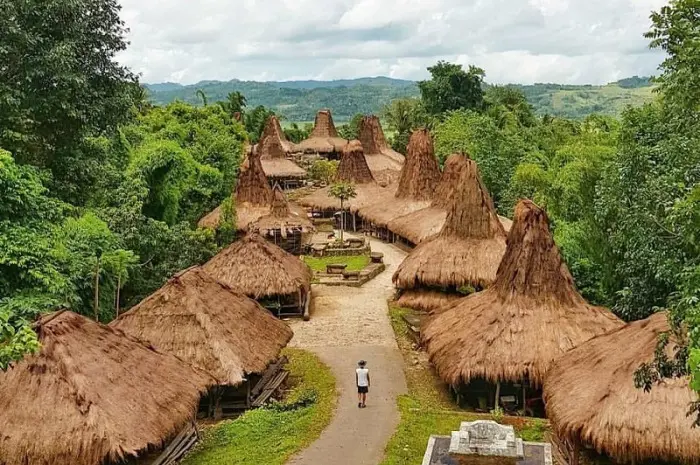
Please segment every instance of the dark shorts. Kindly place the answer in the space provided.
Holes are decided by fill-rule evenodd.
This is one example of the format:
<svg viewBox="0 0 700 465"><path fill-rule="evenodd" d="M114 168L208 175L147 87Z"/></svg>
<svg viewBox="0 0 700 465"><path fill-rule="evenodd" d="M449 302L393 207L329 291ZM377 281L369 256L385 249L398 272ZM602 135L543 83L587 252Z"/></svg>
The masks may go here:
<svg viewBox="0 0 700 465"><path fill-rule="evenodd" d="M358 393L361 394L367 394L369 390L369 387L367 386L358 386Z"/></svg>

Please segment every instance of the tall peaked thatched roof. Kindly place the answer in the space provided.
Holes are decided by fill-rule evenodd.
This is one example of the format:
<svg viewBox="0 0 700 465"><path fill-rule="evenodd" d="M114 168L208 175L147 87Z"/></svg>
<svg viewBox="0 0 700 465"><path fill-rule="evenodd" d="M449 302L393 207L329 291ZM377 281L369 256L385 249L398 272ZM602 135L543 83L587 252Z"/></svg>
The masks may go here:
<svg viewBox="0 0 700 465"><path fill-rule="evenodd" d="M235 288L255 299L279 295L295 294L301 290L309 290L312 276L308 266L301 260L262 238L259 234L252 233L234 243L219 253L203 266L204 271L216 279Z"/></svg>
<svg viewBox="0 0 700 465"><path fill-rule="evenodd" d="M350 142L345 148L341 157L337 176L339 180L354 183L357 196L344 202L344 206L354 212L364 206L376 203L383 198L392 198L392 190L380 187L376 182L366 162L360 142L355 140ZM340 201L330 195L330 186L316 191L300 200L300 204L304 206L324 210L340 210Z"/></svg>
<svg viewBox="0 0 700 465"><path fill-rule="evenodd" d="M273 196L272 190L263 169L260 158L260 153L250 153L247 159L247 166L241 169L234 197L234 204L236 212L236 225L239 230L247 230L248 225L268 213L270 208ZM219 225L223 208L219 206L200 220L197 225L202 228L216 229Z"/></svg>
<svg viewBox="0 0 700 465"><path fill-rule="evenodd" d="M281 129L279 122L275 116L271 116L268 120L262 136L256 148L256 154L260 157L262 169L267 177L276 178L302 178L306 177L306 171L291 160L286 158L287 154L293 150L293 145L289 142Z"/></svg>
<svg viewBox="0 0 700 465"><path fill-rule="evenodd" d="M634 386L634 373L644 363L652 362L659 336L670 331L667 313L658 313L645 320L631 323L611 333L592 339L563 356L553 364L545 380L544 393L548 416L558 434L607 454L620 461L667 461L683 463L700 463L700 429L693 427L693 418L688 416L689 404L698 400L698 396L689 387L688 377L665 380L653 386L649 393ZM676 344L670 343L669 352L677 350Z"/></svg>
<svg viewBox="0 0 700 465"><path fill-rule="evenodd" d="M316 115L314 127L309 138L296 145L295 150L307 153L321 153L321 154L337 152L341 152L348 141L340 137L333 122L333 119L330 110L320 110Z"/></svg>
<svg viewBox="0 0 700 465"><path fill-rule="evenodd" d="M433 142L428 130L416 130L412 135L408 147L408 151L394 198L379 202L359 210L360 216L379 227L385 227L392 220L401 216L429 207L440 177L439 167L434 152Z"/></svg>
<svg viewBox="0 0 700 465"><path fill-rule="evenodd" d="M426 288L459 288L465 286L471 286L475 288L485 288L494 281L498 267L506 247L506 235L496 213L491 198L482 182L475 162L459 154L460 162L453 158L451 163L459 178L453 181L454 187L451 192L442 194L450 197L445 224L438 235L419 244L399 267L394 276L394 281L401 289Z"/></svg>
<svg viewBox="0 0 700 465"><path fill-rule="evenodd" d="M249 230L253 232L258 232L264 235L270 233L275 233L279 232L284 236L293 230L297 230L303 233L311 232L315 229L305 210L298 208L291 208L280 185L276 183L273 192L273 199L271 207L270 214L262 217L250 225Z"/></svg>
<svg viewBox="0 0 700 465"><path fill-rule="evenodd" d="M242 382L247 374L263 372L270 362L274 361L293 335L291 329L252 299L213 279L198 267L193 267L175 276L160 289L114 321L111 326L139 339L150 342L160 350L177 356L189 364L210 374L222 385L237 385Z"/></svg>
<svg viewBox="0 0 700 465"><path fill-rule="evenodd" d="M448 309L432 318L422 331L428 353L442 378L452 384L469 381L473 378L483 378L493 381L517 381L526 378L540 386L552 362L568 351L590 339L620 327L623 323L608 310L589 305L577 291L570 274L551 235L546 213L529 201L521 201L516 208L513 228L508 237L508 247L493 285L484 291L465 297ZM477 220L476 227L484 232L490 227Z"/></svg>
<svg viewBox="0 0 700 465"><path fill-rule="evenodd" d="M392 149L387 142L378 117L373 115L362 117L359 126L359 138L364 148L365 155L368 164L376 180L382 185L387 185L393 182L397 182L402 167L405 161L405 157Z"/></svg>
<svg viewBox="0 0 700 465"><path fill-rule="evenodd" d="M41 464L46 465L100 465L132 458L150 448L160 447L193 419L202 393L215 382L207 374L193 369L174 356L161 353L131 337L72 312L62 311L45 317L37 323L36 330L41 346L39 353L29 356L0 375L0 419L3 427L0 436L0 463L7 465Z"/></svg>

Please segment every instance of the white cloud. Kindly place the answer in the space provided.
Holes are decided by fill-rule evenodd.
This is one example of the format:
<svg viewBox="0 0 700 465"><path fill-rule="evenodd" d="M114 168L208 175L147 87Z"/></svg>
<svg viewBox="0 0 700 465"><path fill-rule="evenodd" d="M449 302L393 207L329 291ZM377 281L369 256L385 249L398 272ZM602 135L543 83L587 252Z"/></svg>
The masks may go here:
<svg viewBox="0 0 700 465"><path fill-rule="evenodd" d="M486 70L488 82L516 82L605 83L622 77L654 73L661 58L659 53L650 51L642 35L649 27L649 13L665 4L665 0L448 0L251 0L121 0L123 18L129 28L130 48L118 57L148 82L170 81L192 83L206 79L228 80L233 78L255 80L330 79L382 75L410 79L421 79L427 76L426 68L440 59L478 65Z"/></svg>

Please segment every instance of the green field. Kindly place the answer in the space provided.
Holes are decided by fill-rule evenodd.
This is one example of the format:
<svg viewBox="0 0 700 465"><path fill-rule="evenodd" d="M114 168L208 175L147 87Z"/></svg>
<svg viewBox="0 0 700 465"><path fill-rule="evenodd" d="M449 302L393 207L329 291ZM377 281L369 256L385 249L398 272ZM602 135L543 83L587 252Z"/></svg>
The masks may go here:
<svg viewBox="0 0 700 465"><path fill-rule="evenodd" d="M303 261L315 272L326 273L326 266L332 264L343 264L347 265L346 271L360 271L370 264L370 257L366 255L359 256L347 256L325 257L318 258L305 256Z"/></svg>

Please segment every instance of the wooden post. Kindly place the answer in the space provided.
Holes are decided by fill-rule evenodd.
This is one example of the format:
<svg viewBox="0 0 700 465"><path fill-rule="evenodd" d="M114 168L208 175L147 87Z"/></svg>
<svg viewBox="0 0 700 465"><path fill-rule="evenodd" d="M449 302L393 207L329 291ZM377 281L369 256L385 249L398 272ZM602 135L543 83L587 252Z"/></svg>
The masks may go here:
<svg viewBox="0 0 700 465"><path fill-rule="evenodd" d="M499 408L500 392L501 386L500 381L498 381L496 387L495 403L495 407L496 409Z"/></svg>
<svg viewBox="0 0 700 465"><path fill-rule="evenodd" d="M95 275L95 279L94 302L94 315L95 321L99 322L99 282L100 262L100 258L98 255L97 257Z"/></svg>
<svg viewBox="0 0 700 465"><path fill-rule="evenodd" d="M579 465L580 453L579 448L579 444L578 440L574 440L573 443L570 465Z"/></svg>
<svg viewBox="0 0 700 465"><path fill-rule="evenodd" d="M523 381L522 388L522 406L523 412L525 412L526 406L526 385L525 381Z"/></svg>
<svg viewBox="0 0 700 465"><path fill-rule="evenodd" d="M352 213L353 219L353 232L357 232L356 221L356 213Z"/></svg>
<svg viewBox="0 0 700 465"><path fill-rule="evenodd" d="M119 316L120 304L119 299L120 301L120 295L121 277L121 273L118 274L117 283L116 296L115 300L116 318L120 317Z"/></svg>
<svg viewBox="0 0 700 465"><path fill-rule="evenodd" d="M246 403L246 407L248 410L251 406L251 383L249 379L246 381L247 385Z"/></svg>
<svg viewBox="0 0 700 465"><path fill-rule="evenodd" d="M219 420L222 418L223 414L221 406L221 399L223 395L223 387L217 386L215 389L215 400L213 416L214 420Z"/></svg>

